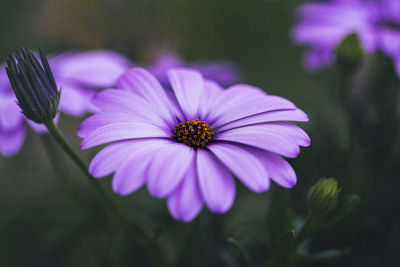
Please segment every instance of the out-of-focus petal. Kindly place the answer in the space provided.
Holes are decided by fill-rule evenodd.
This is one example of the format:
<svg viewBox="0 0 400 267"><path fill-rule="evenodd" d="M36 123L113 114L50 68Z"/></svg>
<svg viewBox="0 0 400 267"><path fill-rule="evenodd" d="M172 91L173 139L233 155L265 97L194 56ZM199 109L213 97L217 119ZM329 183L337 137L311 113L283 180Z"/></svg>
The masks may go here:
<svg viewBox="0 0 400 267"><path fill-rule="evenodd" d="M17 153L21 148L23 144L25 137L25 127L26 126L22 125L21 126L16 128L11 131L4 131L0 129L0 152L5 156L11 156Z"/></svg>
<svg viewBox="0 0 400 267"><path fill-rule="evenodd" d="M64 53L54 57L49 62L57 82L65 80L84 86L100 88L115 86L117 80L122 73L132 65L130 61L122 55L112 51L102 50L93 50L95 51L76 52Z"/></svg>

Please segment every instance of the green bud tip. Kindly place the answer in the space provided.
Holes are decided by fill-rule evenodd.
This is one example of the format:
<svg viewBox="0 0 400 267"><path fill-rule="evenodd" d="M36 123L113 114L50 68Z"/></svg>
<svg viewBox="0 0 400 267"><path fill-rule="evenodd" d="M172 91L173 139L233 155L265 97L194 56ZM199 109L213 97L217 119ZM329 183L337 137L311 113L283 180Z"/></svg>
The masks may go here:
<svg viewBox="0 0 400 267"><path fill-rule="evenodd" d="M337 205L339 192L342 190L338 186L338 182L333 178L321 178L318 182L311 187L308 193L308 200L311 210L316 212L323 213L327 213L335 209Z"/></svg>

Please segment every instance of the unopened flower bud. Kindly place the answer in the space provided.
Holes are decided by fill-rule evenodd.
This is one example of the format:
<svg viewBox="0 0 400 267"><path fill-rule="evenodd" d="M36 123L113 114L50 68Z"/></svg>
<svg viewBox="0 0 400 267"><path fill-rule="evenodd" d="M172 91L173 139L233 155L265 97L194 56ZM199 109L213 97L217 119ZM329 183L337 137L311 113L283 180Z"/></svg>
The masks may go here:
<svg viewBox="0 0 400 267"><path fill-rule="evenodd" d="M336 58L338 63L344 66L349 67L354 67L358 65L361 61L364 55L364 52L361 43L357 34L353 33L346 36L336 48Z"/></svg>
<svg viewBox="0 0 400 267"><path fill-rule="evenodd" d="M311 210L320 213L327 213L335 209L337 205L339 192L340 192L340 188L338 188L338 182L333 178L321 178L318 182L311 187L308 193L308 200Z"/></svg>
<svg viewBox="0 0 400 267"><path fill-rule="evenodd" d="M57 113L60 96L60 91L58 90L53 76L47 60L41 51L39 51L40 61L36 58L34 54L26 48L22 48L13 55L8 55L6 70L13 90L17 98L18 104L22 110L23 114L29 119L37 123L47 123L53 120Z"/></svg>

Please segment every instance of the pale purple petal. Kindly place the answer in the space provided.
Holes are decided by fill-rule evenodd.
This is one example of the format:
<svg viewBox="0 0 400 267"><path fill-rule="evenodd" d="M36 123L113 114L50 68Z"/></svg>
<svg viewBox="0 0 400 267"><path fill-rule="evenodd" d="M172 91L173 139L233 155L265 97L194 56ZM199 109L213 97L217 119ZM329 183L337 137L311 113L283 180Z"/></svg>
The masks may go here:
<svg viewBox="0 0 400 267"><path fill-rule="evenodd" d="M100 127L105 126L109 124L120 123L140 123L151 124L155 126L159 126L152 121L142 117L142 116L135 114L126 113L120 112L106 112L108 113L99 112L84 120L80 125L77 131L77 135L82 138L84 138L94 130ZM166 135L170 133L169 131L165 131ZM162 129L164 128L159 128Z"/></svg>
<svg viewBox="0 0 400 267"><path fill-rule="evenodd" d="M90 106L90 98L96 93L93 91L88 91L92 94L87 93L83 90L72 86L66 85L61 88L61 94L59 106L59 109L67 114L74 116L82 116L91 109L87 106Z"/></svg>
<svg viewBox="0 0 400 267"><path fill-rule="evenodd" d="M270 184L267 171L257 157L254 156L246 150L238 146L230 144L216 143L208 146L208 148L224 165L240 179L242 183L246 185L249 189L257 193L266 192L269 188Z"/></svg>
<svg viewBox="0 0 400 267"><path fill-rule="evenodd" d="M159 113L159 110L154 108L155 107L141 97L124 90L109 89L100 92L93 97L92 103L102 111L105 112L118 112L139 115L147 119L150 123L156 124L165 129L169 129L170 127L163 119L165 116Z"/></svg>
<svg viewBox="0 0 400 267"><path fill-rule="evenodd" d="M197 166L198 182L203 199L209 209L214 212L223 213L230 209L234 201L235 195L235 183L233 177L223 164L211 153L207 151L199 149L197 152Z"/></svg>
<svg viewBox="0 0 400 267"><path fill-rule="evenodd" d="M389 29L381 29L380 31L381 43L381 47L384 52L391 56L396 56L400 55L400 31L396 31ZM400 21L399 24L400 26Z"/></svg>
<svg viewBox="0 0 400 267"><path fill-rule="evenodd" d="M134 149L132 149L129 155L127 155L125 159L121 159L119 163L120 165L117 169L113 178L112 185L115 192L121 195L126 195L131 193L135 191L143 185L146 181L151 161L158 152L161 147L168 145L168 141L162 140L151 140L143 142L138 142Z"/></svg>
<svg viewBox="0 0 400 267"><path fill-rule="evenodd" d="M209 115L208 114L212 108L213 102L222 94L224 89L215 82L209 80L205 80L204 83L204 92L201 96L200 102L199 113L199 117L201 118L205 118Z"/></svg>
<svg viewBox="0 0 400 267"><path fill-rule="evenodd" d="M5 156L11 156L17 153L21 148L23 144L25 137L25 126L21 124L21 127L18 127L10 131L5 131L0 129L0 152Z"/></svg>
<svg viewBox="0 0 400 267"><path fill-rule="evenodd" d="M291 158L295 157L299 154L300 150L298 145L292 137L287 134L282 132L274 127L268 127L267 125L262 127L255 126L251 126L240 128L233 129L226 132L220 133L216 136L216 140L219 140L233 142L244 144L256 147Z"/></svg>
<svg viewBox="0 0 400 267"><path fill-rule="evenodd" d="M236 129L242 128L243 130L251 132L267 132L271 131L279 133L286 135L295 141L297 145L306 147L310 145L310 139L307 133L302 129L298 126L294 124L283 122L274 122L272 123L267 123L242 126ZM233 128L228 131L234 130Z"/></svg>
<svg viewBox="0 0 400 267"><path fill-rule="evenodd" d="M223 85L229 85L240 81L240 76L238 71L235 65L229 62L223 61L204 61L202 62L198 62L191 64L190 63L190 67L195 69L199 71L205 79L209 79L217 82Z"/></svg>
<svg viewBox="0 0 400 267"><path fill-rule="evenodd" d="M281 186L287 188L291 188L296 184L297 180L296 173L288 162L280 156L276 154L261 150L249 147L245 147L246 151L247 150L259 159L266 169L271 179Z"/></svg>
<svg viewBox="0 0 400 267"><path fill-rule="evenodd" d="M286 99L277 96L267 95L262 95L256 98L246 99L242 99L240 103L234 103L228 102L230 99L226 99L226 104L217 108L211 112L209 118L213 121L212 123L214 127L217 127L238 119L257 114L269 111L285 109L296 109L296 107L293 103Z"/></svg>
<svg viewBox="0 0 400 267"><path fill-rule="evenodd" d="M153 65L149 67L149 71L160 81L160 83L164 85L168 83L167 69L168 70L177 67L181 67L185 65L184 61L181 58L174 54L170 53L164 53L166 52L162 53L159 53Z"/></svg>
<svg viewBox="0 0 400 267"><path fill-rule="evenodd" d="M188 222L192 220L199 214L202 209L202 200L201 195L199 191L197 180L196 166L195 162L193 162L182 180L180 184L168 198L168 208L172 216L177 220Z"/></svg>
<svg viewBox="0 0 400 267"><path fill-rule="evenodd" d="M194 150L190 147L183 144L172 142L160 148L155 156L152 160L152 162L149 168L147 184L149 193L154 197L161 198L168 196L178 185L193 162L194 158Z"/></svg>
<svg viewBox="0 0 400 267"><path fill-rule="evenodd" d="M238 127L254 124L269 122L284 121L296 121L305 122L309 120L308 116L304 112L299 109L282 109L280 110L276 110L264 112L258 114L252 115L239 119L227 123L223 125L215 128L220 132L224 131Z"/></svg>
<svg viewBox="0 0 400 267"><path fill-rule="evenodd" d="M102 88L114 86L119 76L132 65L129 60L120 54L112 51L102 50L96 50L92 51L64 53L51 59L49 63L56 79L57 83L63 83L63 81L73 82L88 87Z"/></svg>
<svg viewBox="0 0 400 267"><path fill-rule="evenodd" d="M130 139L147 138L169 138L163 130L153 125L145 123L113 123L98 128L90 132L85 139L81 142L81 149L86 149L102 144L118 141L126 140Z"/></svg>
<svg viewBox="0 0 400 267"><path fill-rule="evenodd" d="M165 140L157 140L153 139L145 140L135 140L121 141L108 145L97 153L90 163L89 170L90 174L97 178L105 176L110 174L119 168L122 162L128 158L139 153L145 155L144 151L153 149L161 146L170 141Z"/></svg>
<svg viewBox="0 0 400 267"><path fill-rule="evenodd" d="M204 89L204 80L199 72L187 69L176 69L168 71L168 75L172 88L181 107L188 120L193 120L197 118L200 105L200 100L202 96Z"/></svg>
<svg viewBox="0 0 400 267"><path fill-rule="evenodd" d="M24 117L19 106L17 105L15 97L10 94L6 93L4 94L0 93L0 129L7 131L12 130L21 125Z"/></svg>
<svg viewBox="0 0 400 267"><path fill-rule="evenodd" d="M332 49L320 48L313 48L306 52L304 59L304 63L307 68L312 71L312 70L316 70L322 67L324 67L332 64L336 59L336 57Z"/></svg>
<svg viewBox="0 0 400 267"><path fill-rule="evenodd" d="M152 74L145 70L140 68L134 68L127 71L121 76L117 82L118 87L124 89L128 90L142 97L151 103L152 106L156 105L158 111L171 121L172 117L169 105L170 105L169 100L164 89L162 88L160 84L155 78Z"/></svg>

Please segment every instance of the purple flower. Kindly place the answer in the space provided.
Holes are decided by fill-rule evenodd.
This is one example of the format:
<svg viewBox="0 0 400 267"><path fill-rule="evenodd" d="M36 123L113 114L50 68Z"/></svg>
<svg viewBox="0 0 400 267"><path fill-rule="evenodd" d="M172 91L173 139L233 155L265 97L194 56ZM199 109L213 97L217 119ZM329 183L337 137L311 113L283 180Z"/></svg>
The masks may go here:
<svg viewBox="0 0 400 267"><path fill-rule="evenodd" d="M335 48L345 36L354 32L358 34L363 48L368 52L372 52L379 49L394 59L397 66L397 70L400 76L400 1L396 0L381 0L377 1L357 0L329 0L331 1L308 3L303 5L298 9L299 21L298 25L293 29L293 37L295 41L300 44L305 44L311 47L305 57L305 64L311 70L332 64L335 60Z"/></svg>
<svg viewBox="0 0 400 267"><path fill-rule="evenodd" d="M235 65L229 62L225 61L198 61L200 62L187 63L182 59L176 55L171 53L159 53L156 58L155 62L149 67L149 71L166 87L169 83L167 74L167 70L172 68L183 67L192 68L198 70L202 74L204 78L209 79L215 81L224 86L228 86L238 82L240 80L240 76L237 69Z"/></svg>
<svg viewBox="0 0 400 267"><path fill-rule="evenodd" d="M96 95L91 101L101 111L87 119L79 126L78 135L83 138L81 149L87 149L103 144L108 144L92 160L88 171L95 177L101 177L114 173L112 184L113 190L120 195L130 194L146 183L150 195L159 198L168 198L168 208L174 218L183 221L192 221L202 209L203 203L213 212L223 213L230 209L235 199L235 184L232 173L248 188L257 193L265 192L270 188L270 178L280 185L289 188L296 184L296 173L283 157L295 158L300 152L299 146L307 146L311 143L308 135L299 127L286 121L308 121L308 116L287 99L266 94L261 90L250 85L238 84L224 90L217 83L207 80L196 70L178 68L168 71L171 90L163 88L153 75L143 69L133 68L124 73L117 83L119 89L104 90Z"/></svg>
<svg viewBox="0 0 400 267"><path fill-rule="evenodd" d="M129 60L117 53L105 50L98 50L87 52L73 52L61 54L50 59L49 62L58 87L62 90L59 108L61 112L74 116L80 116L86 113L95 111L94 106L90 104L90 99L99 89L113 87L121 74L132 65ZM16 99L9 82L7 76L4 66L0 68L0 153L7 156L13 155L19 151L25 139L26 125L29 124L36 132L45 132L46 130L44 126L25 119L16 103Z"/></svg>

